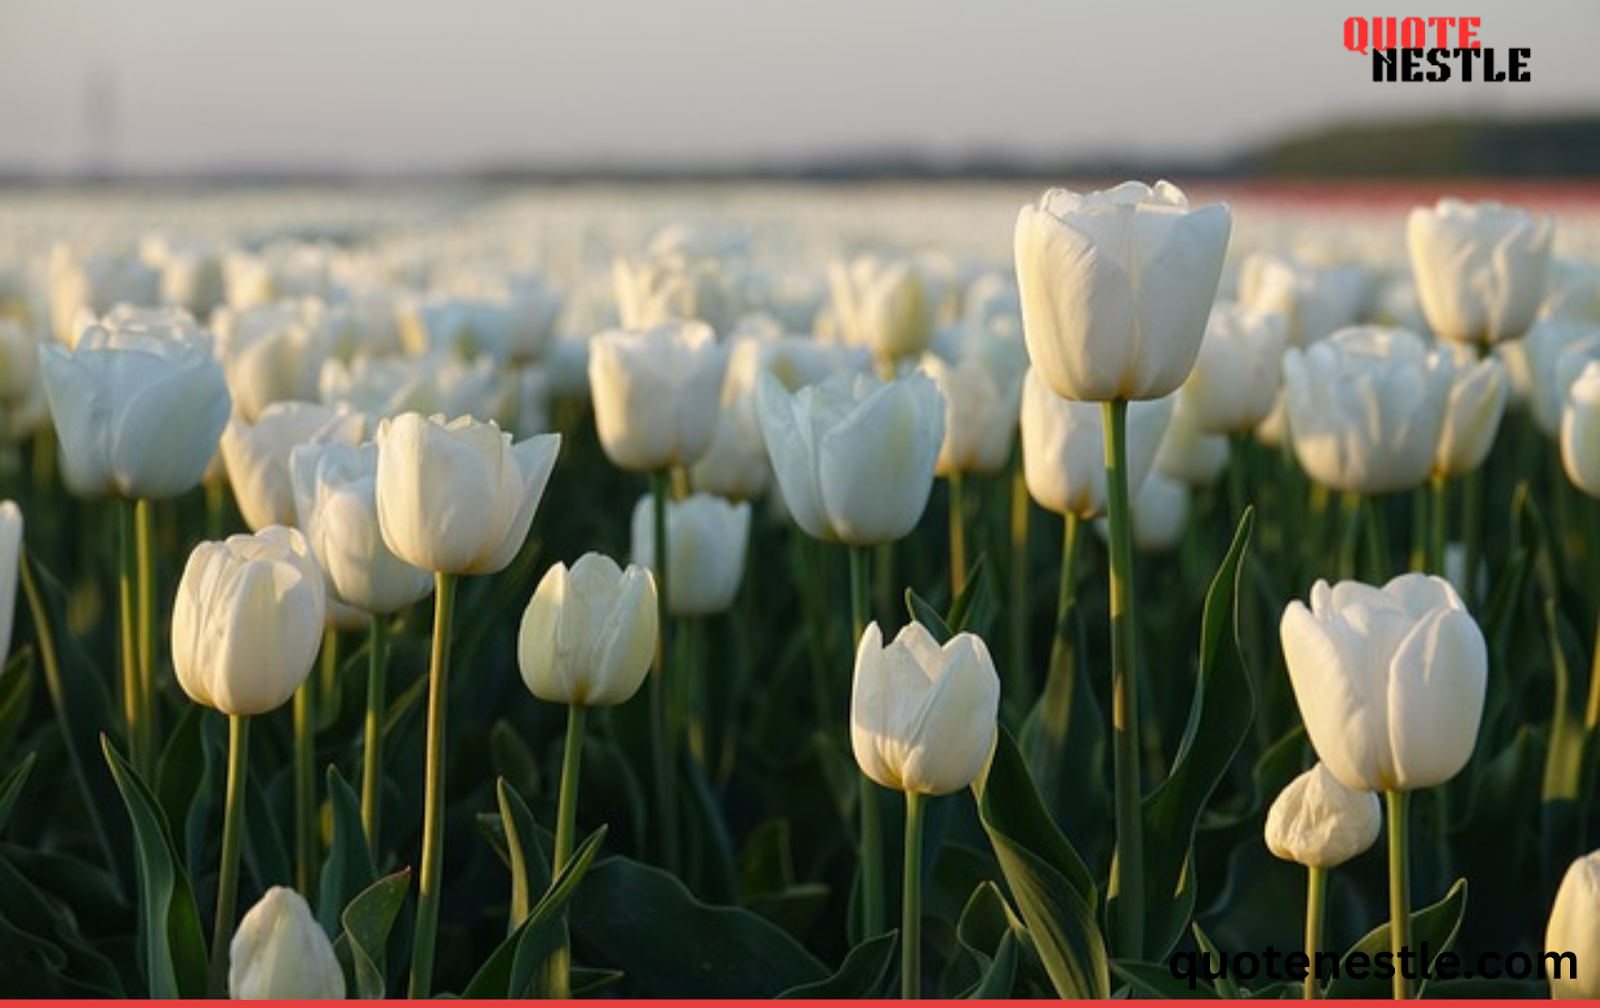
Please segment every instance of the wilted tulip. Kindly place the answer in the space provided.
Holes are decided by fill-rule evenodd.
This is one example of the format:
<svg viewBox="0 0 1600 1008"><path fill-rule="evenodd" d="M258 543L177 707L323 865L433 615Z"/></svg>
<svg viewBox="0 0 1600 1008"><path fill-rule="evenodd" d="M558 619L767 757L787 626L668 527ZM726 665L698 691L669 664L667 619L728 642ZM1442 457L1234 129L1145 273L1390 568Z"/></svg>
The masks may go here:
<svg viewBox="0 0 1600 1008"><path fill-rule="evenodd" d="M518 644L519 666L528 689L541 700L572 705L609 706L624 703L637 692L650 668L658 631L656 590L650 571L635 563L622 571L609 557L593 552L585 554L570 568L558 562L542 578L522 618Z"/></svg>
<svg viewBox="0 0 1600 1008"><path fill-rule="evenodd" d="M1545 936L1545 951L1558 954L1571 953L1573 957L1564 961L1559 975L1551 975L1551 997L1562 999L1600 999L1600 973L1593 964L1600 962L1600 851L1595 851L1574 861L1568 868L1559 887L1550 915Z"/></svg>
<svg viewBox="0 0 1600 1008"><path fill-rule="evenodd" d="M1269 809L1265 825L1265 844L1276 857L1309 867L1333 868L1368 850L1378 838L1382 825L1381 802L1374 792L1351 790L1344 785L1320 762L1296 778L1280 792Z"/></svg>
<svg viewBox="0 0 1600 1008"><path fill-rule="evenodd" d="M1456 363L1450 368L1452 379L1433 469L1434 477L1450 477L1464 475L1477 469L1483 462L1493 445L1505 408L1510 381L1504 365L1492 358L1467 363Z"/></svg>
<svg viewBox="0 0 1600 1008"><path fill-rule="evenodd" d="M1419 337L1409 331L1376 327L1348 328L1306 349L1292 348L1284 355L1285 393L1291 439L1300 464L1312 479L1336 490L1373 494L1414 488L1427 479L1435 461L1451 385L1451 369L1441 353L1430 354Z"/></svg>
<svg viewBox="0 0 1600 1008"><path fill-rule="evenodd" d="M764 437L785 505L803 530L822 541L869 545L895 541L909 533L922 515L931 492L934 468L943 437L944 403L931 379L919 374L884 384L862 375L840 375L792 394L769 372L760 378L757 402Z"/></svg>
<svg viewBox="0 0 1600 1008"><path fill-rule="evenodd" d="M377 446L371 442L357 446L337 443L300 445L292 450L289 464L298 521L336 599L366 613L387 614L397 612L431 593L434 583L432 574L399 560L384 542L379 523L376 498Z"/></svg>
<svg viewBox="0 0 1600 1008"><path fill-rule="evenodd" d="M329 444L353 445L361 440L366 420L361 413L334 410L316 403L272 403L253 424L235 416L230 422L221 439L221 451L235 498L246 524L255 531L274 525L297 525L294 487L290 470L290 454L297 446Z"/></svg>
<svg viewBox="0 0 1600 1008"><path fill-rule="evenodd" d="M323 638L326 604L324 578L303 535L298 530L275 526L251 535L235 535L222 542L203 542L190 554L179 585L172 618L173 660L178 682L193 701L231 715L254 715L268 712L284 704L307 678Z"/></svg>
<svg viewBox="0 0 1600 1008"><path fill-rule="evenodd" d="M993 661L981 637L961 632L941 647L920 623L908 623L886 648L876 622L867 627L857 651L851 706L851 737L855 758L863 774L883 787L911 793L939 795L969 787L983 770L996 738L1000 685Z"/></svg>
<svg viewBox="0 0 1600 1008"><path fill-rule="evenodd" d="M1553 228L1550 218L1493 202L1467 203L1447 197L1431 208L1418 207L1411 212L1407 228L1408 249L1421 304L1434 334L1444 340L1485 345L1521 336L1533 321L1544 294Z"/></svg>
<svg viewBox="0 0 1600 1008"><path fill-rule="evenodd" d="M590 342L589 374L597 432L606 454L616 466L633 471L659 471L693 462L708 450L715 432L727 355L710 328L701 322L684 322L638 331L617 330L599 335Z"/></svg>
<svg viewBox="0 0 1600 1008"><path fill-rule="evenodd" d="M1567 475L1574 485L1590 496L1600 497L1600 361L1590 361L1569 389L1561 426L1561 457Z"/></svg>
<svg viewBox="0 0 1600 1008"><path fill-rule="evenodd" d="M1248 309L1234 303L1220 302L1213 307L1195 365L1179 392L1180 409L1201 433L1222 435L1252 432L1271 413L1282 382L1282 357L1288 335L1282 314Z"/></svg>
<svg viewBox="0 0 1600 1008"><path fill-rule="evenodd" d="M667 603L671 615L700 616L719 613L730 607L742 582L750 521L750 506L747 502L735 503L704 493L668 502L666 532L671 551L668 557L671 582ZM652 497L641 497L633 512L631 526L633 563L656 570Z"/></svg>
<svg viewBox="0 0 1600 1008"><path fill-rule="evenodd" d="M8 657L14 615L16 591L18 581L24 523L20 509L12 500L0 501L0 667Z"/></svg>
<svg viewBox="0 0 1600 1008"><path fill-rule="evenodd" d="M921 369L935 381L945 402L945 433L935 470L937 476L973 474L986 475L998 472L1008 461L1017 430L1021 391L1021 375L1005 375L982 356L968 356L953 364L931 354L923 358Z"/></svg>
<svg viewBox="0 0 1600 1008"><path fill-rule="evenodd" d="M832 303L844 341L850 345L868 348L881 365L904 358L918 356L925 350L932 335L933 323L928 294L923 278L916 265L909 260L885 258L873 255L858 255L846 264L834 263L829 272Z"/></svg>
<svg viewBox="0 0 1600 1008"><path fill-rule="evenodd" d="M1058 514L1089 518L1105 514L1107 503L1103 416L1098 404L1066 400L1052 392L1035 369L1030 368L1024 380L1020 423L1025 481L1030 495L1041 507ZM1173 399L1165 398L1129 408L1129 491L1135 496L1149 473L1173 410Z"/></svg>
<svg viewBox="0 0 1600 1008"><path fill-rule="evenodd" d="M241 920L229 949L228 994L232 999L344 999L346 984L332 945L304 899L292 889L274 885Z"/></svg>
<svg viewBox="0 0 1600 1008"><path fill-rule="evenodd" d="M1162 181L1153 188L1130 181L1110 190L1083 195L1060 189L1047 191L1037 205L1022 208L1015 227L1015 259L1028 355L1050 388L1065 398L1084 401L1156 399L1174 392L1188 375L1196 359L1216 292L1231 228L1230 211L1221 204L1191 210L1181 189Z"/></svg>
<svg viewBox="0 0 1600 1008"><path fill-rule="evenodd" d="M1290 602L1281 621L1281 636L1285 659L1301 715L1314 748L1330 772L1349 789L1373 791L1409 791L1444 783L1463 768L1475 745L1485 694L1488 654L1482 633L1450 584L1438 577L1407 573L1378 588L1351 580L1331 586L1321 580L1312 588L1310 609L1298 601Z"/></svg>
<svg viewBox="0 0 1600 1008"><path fill-rule="evenodd" d="M486 574L502 570L522 547L557 457L561 440L558 434L541 435L516 443L494 423L481 423L467 416L448 421L443 417L407 413L381 422L376 437L378 451L376 490L379 521L385 544L400 560L425 570L450 574Z"/></svg>
<svg viewBox="0 0 1600 1008"><path fill-rule="evenodd" d="M60 444L64 481L75 494L89 496L116 494L126 498L161 499L177 496L199 485L229 418L230 401L222 369L212 357L207 338L195 328L157 333L132 321L110 329L99 325L88 327L74 352L54 344L41 346L42 378Z"/></svg>

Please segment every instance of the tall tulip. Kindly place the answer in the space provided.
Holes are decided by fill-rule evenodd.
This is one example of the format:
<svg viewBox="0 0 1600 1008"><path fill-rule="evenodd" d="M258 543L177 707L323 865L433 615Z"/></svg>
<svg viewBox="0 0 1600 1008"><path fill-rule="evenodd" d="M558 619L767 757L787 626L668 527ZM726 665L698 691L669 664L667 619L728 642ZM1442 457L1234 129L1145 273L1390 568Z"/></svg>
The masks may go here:
<svg viewBox="0 0 1600 1008"><path fill-rule="evenodd" d="M1553 229L1551 218L1491 201L1469 203L1446 197L1431 207L1413 208L1407 222L1407 243L1419 298L1431 328L1439 339L1482 346L1521 336L1533 322L1544 295Z"/></svg>
<svg viewBox="0 0 1600 1008"><path fill-rule="evenodd" d="M717 343L711 327L699 322L684 322L638 331L618 330L598 335L590 344L589 374L597 429L602 446L613 463L630 471L653 472L693 463L709 448L716 429L720 394L727 362L727 349Z"/></svg>
<svg viewBox="0 0 1600 1008"><path fill-rule="evenodd" d="M346 985L334 948L303 897L292 889L276 885L268 890L243 918L230 946L227 992L232 999L345 999Z"/></svg>
<svg viewBox="0 0 1600 1008"><path fill-rule="evenodd" d="M1506 367L1493 357L1480 360L1469 350L1455 353L1450 364L1451 382L1431 477L1430 534L1427 545L1427 571L1444 574L1445 546L1448 535L1448 485L1451 478L1475 474L1492 448L1505 408L1510 384ZM1476 519L1466 516L1468 541L1475 545ZM1470 564L1476 569L1476 555Z"/></svg>
<svg viewBox="0 0 1600 1008"><path fill-rule="evenodd" d="M1565 872L1549 916L1544 942L1547 955L1554 952L1558 957L1556 974L1550 977L1551 997L1561 999L1600 999L1600 974L1593 965L1600 960L1600 851L1595 851L1574 861ZM1561 966L1565 966L1565 975L1561 975Z"/></svg>
<svg viewBox="0 0 1600 1008"><path fill-rule="evenodd" d="M832 303L845 343L870 349L883 374L892 374L895 361L920 355L930 342L933 325L928 293L922 276L915 263L908 260L865 254L830 267L829 275Z"/></svg>

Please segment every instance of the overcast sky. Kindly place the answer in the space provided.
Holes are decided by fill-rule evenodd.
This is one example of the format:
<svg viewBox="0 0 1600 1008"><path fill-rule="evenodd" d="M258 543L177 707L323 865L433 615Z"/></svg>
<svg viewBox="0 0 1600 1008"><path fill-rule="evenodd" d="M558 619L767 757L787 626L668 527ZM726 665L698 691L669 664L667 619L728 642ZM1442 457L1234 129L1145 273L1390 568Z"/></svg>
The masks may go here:
<svg viewBox="0 0 1600 1008"><path fill-rule="evenodd" d="M589 0L562 4L547 0L0 0L0 167L74 171L102 151L117 168L144 171L308 166L394 171L603 162L633 166L785 162L846 153L911 153L938 159L982 155L1072 159L1113 154L1207 156L1328 121L1430 111L1485 111L1508 117L1550 110L1600 111L1600 0L1476 0L1470 8L1298 0L1131 2L1060 0ZM1374 13L1405 15L1475 14L1484 46L1532 48L1530 83L1373 84L1367 59L1342 48L1343 18Z"/></svg>

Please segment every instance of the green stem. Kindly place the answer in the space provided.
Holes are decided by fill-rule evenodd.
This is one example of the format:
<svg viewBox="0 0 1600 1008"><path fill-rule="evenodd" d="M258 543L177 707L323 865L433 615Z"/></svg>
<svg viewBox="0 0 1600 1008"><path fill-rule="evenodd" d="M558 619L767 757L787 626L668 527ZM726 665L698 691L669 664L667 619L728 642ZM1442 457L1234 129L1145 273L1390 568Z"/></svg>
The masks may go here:
<svg viewBox="0 0 1600 1008"><path fill-rule="evenodd" d="M1360 545L1363 513L1360 494L1346 490L1340 495L1339 510L1340 535L1337 559L1337 570L1339 579L1349 579L1355 577L1357 572L1357 556Z"/></svg>
<svg viewBox="0 0 1600 1008"><path fill-rule="evenodd" d="M1110 604L1114 749L1114 818L1116 830L1116 848L1107 898L1116 903L1116 955L1136 960L1142 957L1144 933L1143 850L1141 803L1139 720L1136 668L1136 629L1126 435L1127 401L1115 400L1103 405L1110 547Z"/></svg>
<svg viewBox="0 0 1600 1008"><path fill-rule="evenodd" d="M1411 997L1409 982L1400 969L1401 953L1411 945L1408 828L1409 791L1386 791L1391 921L1391 949L1394 959L1393 995L1395 999L1407 999Z"/></svg>
<svg viewBox="0 0 1600 1008"><path fill-rule="evenodd" d="M244 826L250 717L243 715L231 715L228 720L230 729L225 814L212 944L209 988L213 997L226 997L231 943L234 930L240 857Z"/></svg>
<svg viewBox="0 0 1600 1008"><path fill-rule="evenodd" d="M119 601L121 661L124 715L131 761L143 780L151 781L152 762L145 749L145 731L142 723L145 707L141 695L142 677L139 668L136 616L137 577L135 504L128 501L118 501L121 536L121 546L119 578Z"/></svg>
<svg viewBox="0 0 1600 1008"><path fill-rule="evenodd" d="M307 679L293 694L293 724L294 744L293 767L294 791L295 887L302 893L314 893L314 862L316 854L315 725L315 692L318 686L313 679Z"/></svg>
<svg viewBox="0 0 1600 1008"><path fill-rule="evenodd" d="M204 483L204 492L206 519L206 537L215 540L223 538L225 500L224 495L226 491L225 484L220 480Z"/></svg>
<svg viewBox="0 0 1600 1008"><path fill-rule="evenodd" d="M881 814L876 786L864 774L859 777L861 883L862 889L863 937L875 937L883 933L887 927L885 896ZM870 620L871 560L870 546L853 545L848 547L850 565L853 641L857 650Z"/></svg>
<svg viewBox="0 0 1600 1008"><path fill-rule="evenodd" d="M383 727L386 710L385 622L382 616L373 613L369 631L369 661L364 729L361 807L362 821L369 848L376 857L380 849L379 841L381 818L384 738Z"/></svg>
<svg viewBox="0 0 1600 1008"><path fill-rule="evenodd" d="M1444 576L1449 512L1448 503L1448 478L1442 475L1436 475L1429 481L1428 536L1425 560L1425 569L1429 574Z"/></svg>
<svg viewBox="0 0 1600 1008"><path fill-rule="evenodd" d="M1390 568L1390 553L1384 511L1383 501L1376 497L1369 496L1364 498L1364 530L1363 543L1366 553L1367 579L1375 583L1382 584L1388 580Z"/></svg>
<svg viewBox="0 0 1600 1008"><path fill-rule="evenodd" d="M903 999L919 999L921 995L921 955L920 940L922 873L922 841L925 795L915 792L905 792L904 869L901 936L902 956L902 974L901 995Z"/></svg>
<svg viewBox="0 0 1600 1008"><path fill-rule="evenodd" d="M679 627L682 639L678 670L682 700L680 716L686 732L691 757L707 770L711 769L711 755L710 722L703 664L705 651L706 618L698 616L681 617Z"/></svg>
<svg viewBox="0 0 1600 1008"><path fill-rule="evenodd" d="M1320 989L1316 972L1316 957L1322 941L1325 913L1325 900L1327 877L1325 869L1315 866L1308 866L1305 932L1305 951L1309 964L1304 983L1304 1000L1314 1000L1320 997Z"/></svg>
<svg viewBox="0 0 1600 1008"><path fill-rule="evenodd" d="M560 782L552 877L558 875L570 859L575 845L576 813L587 708L577 703L568 706L568 718Z"/></svg>
<svg viewBox="0 0 1600 1008"><path fill-rule="evenodd" d="M1029 499L1019 451L1014 453L1009 520L1010 546L1009 587L1007 598L1011 682L1013 688L1009 691L1019 703L1032 693L1031 683L1032 675L1028 644L1028 580Z"/></svg>
<svg viewBox="0 0 1600 1008"><path fill-rule="evenodd" d="M1462 481L1462 528L1464 543L1463 583L1460 587L1460 593L1469 610L1475 611L1477 603L1477 579L1479 567L1482 561L1482 519L1484 488L1481 467L1465 475Z"/></svg>
<svg viewBox="0 0 1600 1008"><path fill-rule="evenodd" d="M947 478L948 492L950 571L952 602L965 591L967 571L965 521L965 505L964 482L961 474L953 472Z"/></svg>
<svg viewBox="0 0 1600 1008"><path fill-rule="evenodd" d="M1597 619L1596 634L1591 663L1589 689L1584 722L1586 731L1592 736L1600 726L1600 619Z"/></svg>
<svg viewBox="0 0 1600 1008"><path fill-rule="evenodd" d="M670 639L669 576L668 506L671 488L671 472L663 470L651 475L653 502L653 539L658 611L658 630L655 669L650 681L651 733L658 821L658 839L664 867L670 872L677 872L680 860L677 821L677 775L676 746L670 730L669 713Z"/></svg>
<svg viewBox="0 0 1600 1008"><path fill-rule="evenodd" d="M141 713L140 726L144 736L142 747L152 775L160 751L157 720L154 650L154 601L153 520L150 501L139 499L134 506L135 537L136 541L138 645ZM154 782L153 776L146 776L147 780Z"/></svg>
<svg viewBox="0 0 1600 1008"><path fill-rule="evenodd" d="M1248 480L1246 450L1251 440L1251 434L1235 434L1230 437L1227 477L1228 496L1231 515L1231 524L1237 525L1248 502L1247 484Z"/></svg>
<svg viewBox="0 0 1600 1008"><path fill-rule="evenodd" d="M430 997L436 937L440 907L443 858L445 798L446 718L453 614L457 576L444 572L436 572L435 613L429 679L425 760L424 829L409 995L412 999Z"/></svg>

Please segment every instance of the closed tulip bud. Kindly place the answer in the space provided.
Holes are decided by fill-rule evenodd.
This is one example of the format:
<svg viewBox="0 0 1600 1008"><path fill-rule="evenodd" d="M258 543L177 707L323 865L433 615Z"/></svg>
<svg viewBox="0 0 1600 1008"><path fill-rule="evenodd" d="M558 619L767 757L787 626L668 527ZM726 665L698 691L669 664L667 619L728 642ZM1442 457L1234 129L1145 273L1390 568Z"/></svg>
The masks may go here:
<svg viewBox="0 0 1600 1008"><path fill-rule="evenodd" d="M908 623L886 648L875 621L865 629L856 657L851 706L851 739L856 761L863 774L881 786L899 791L934 795L947 794L970 786L984 769L996 739L1000 685L993 661L981 637L961 632L941 647L920 623Z"/></svg>
<svg viewBox="0 0 1600 1008"><path fill-rule="evenodd" d="M1193 367L1216 293L1231 228L1231 212L1221 204L1191 210L1183 191L1164 181L1152 188L1130 181L1110 190L1085 194L1050 189L1037 205L1022 208L1015 227L1015 258L1025 337L1030 358L1052 390L1070 400L1095 401L1159 399L1178 389Z"/></svg>
<svg viewBox="0 0 1600 1008"><path fill-rule="evenodd" d="M945 403L945 434L934 472L940 476L967 474L988 475L998 472L1008 461L1017 430L1021 392L1021 375L1008 376L981 356L967 356L955 365L931 354L924 357L920 368L936 382Z"/></svg>
<svg viewBox="0 0 1600 1008"><path fill-rule="evenodd" d="M708 450L715 432L728 353L705 323L686 322L640 331L615 330L596 337L590 344L589 375L597 430L603 449L614 464L629 471L657 471L694 462Z"/></svg>
<svg viewBox="0 0 1600 1008"><path fill-rule="evenodd" d="M653 660L658 631L656 590L650 571L635 564L622 571L609 557L593 552L585 554L570 568L558 562L542 578L524 614L518 640L518 659L524 682L534 695L549 702L590 706L610 706L627 702L641 686Z"/></svg>
<svg viewBox="0 0 1600 1008"><path fill-rule="evenodd" d="M1568 390L1566 406L1563 413L1560 438L1562 462L1569 480L1589 496L1600 497L1600 361L1590 361Z"/></svg>
<svg viewBox="0 0 1600 1008"><path fill-rule="evenodd" d="M1382 825L1380 801L1374 792L1348 789L1320 762L1284 787L1269 809L1265 825L1265 843L1274 856L1309 867L1334 868L1368 850L1378 838Z"/></svg>
<svg viewBox="0 0 1600 1008"><path fill-rule="evenodd" d="M829 272L832 303L844 341L848 344L868 348L878 361L887 362L920 355L927 347L933 331L933 319L926 286L916 264L908 260L861 255L844 264L834 263Z"/></svg>
<svg viewBox="0 0 1600 1008"><path fill-rule="evenodd" d="M1442 340L1485 345L1520 336L1530 327L1543 298L1553 230L1551 218L1493 202L1468 203L1444 198L1431 208L1415 208L1408 219L1407 242L1419 299L1431 329Z"/></svg>
<svg viewBox="0 0 1600 1008"><path fill-rule="evenodd" d="M1271 414L1282 380L1282 358L1288 332L1282 314L1247 309L1232 303L1219 303L1213 308L1195 365L1180 391L1181 410L1201 433L1221 435L1249 433Z"/></svg>
<svg viewBox="0 0 1600 1008"><path fill-rule="evenodd" d="M335 444L353 445L360 441L366 424L362 413L334 410L316 403L273 403L253 424L235 416L221 438L221 453L235 498L246 524L254 531L273 525L298 525L293 482L290 471L290 454L299 445Z"/></svg>
<svg viewBox="0 0 1600 1008"><path fill-rule="evenodd" d="M667 533L671 579L667 605L672 615L691 616L713 615L729 608L742 583L750 521L750 506L745 501L737 504L702 492L686 499L667 502ZM634 508L631 525L633 562L655 571L656 567L652 498L645 495Z"/></svg>
<svg viewBox="0 0 1600 1008"><path fill-rule="evenodd" d="M885 384L863 375L839 375L791 394L775 376L763 373L758 388L758 412L767 448L786 507L803 530L822 541L869 545L895 541L908 534L920 519L931 493L934 468L943 437L944 404L933 381L920 373Z"/></svg>
<svg viewBox="0 0 1600 1008"><path fill-rule="evenodd" d="M173 661L179 684L193 701L231 715L261 715L283 705L307 678L322 640L326 615L325 579L300 531L275 525L253 535L235 535L222 542L202 542L190 555L180 582L172 616Z"/></svg>
<svg viewBox="0 0 1600 1008"><path fill-rule="evenodd" d="M1167 552L1179 545L1187 525L1191 494L1186 484L1151 471L1134 497L1132 504L1132 535L1134 548L1143 553L1159 554ZM1109 542L1109 525L1104 518L1096 520L1095 529L1104 541Z"/></svg>
<svg viewBox="0 0 1600 1008"><path fill-rule="evenodd" d="M1450 584L1438 577L1407 573L1378 588L1350 580L1331 587L1321 580L1312 588L1310 608L1296 600L1285 609L1280 628L1285 660L1305 728L1320 759L1343 785L1359 791L1409 791L1448 782L1466 763L1475 744L1485 696L1488 654L1482 633Z"/></svg>
<svg viewBox="0 0 1600 1008"><path fill-rule="evenodd" d="M73 352L54 344L40 347L43 385L60 444L64 480L71 491L82 496L113 494L132 499L163 499L177 496L199 485L229 418L230 401L221 366L213 359L205 335L191 328L179 332L155 331L131 322L111 328L90 326Z"/></svg>
<svg viewBox="0 0 1600 1008"><path fill-rule="evenodd" d="M1552 997L1560 999L1600 999L1600 972L1594 965L1600 961L1600 851L1595 851L1574 861L1568 868L1559 887L1550 914L1545 937L1545 951L1558 954L1571 953L1573 958L1563 962L1559 977L1554 970L1550 977Z"/></svg>
<svg viewBox="0 0 1600 1008"><path fill-rule="evenodd" d="M0 501L0 666L4 665L8 655L14 616L16 591L19 573L24 522L20 509L12 500Z"/></svg>
<svg viewBox="0 0 1600 1008"><path fill-rule="evenodd" d="M1433 476L1448 477L1464 475L1477 469L1484 461L1493 445L1505 408L1509 386L1509 377L1504 365L1492 358L1452 366L1452 379L1433 470Z"/></svg>
<svg viewBox="0 0 1600 1008"><path fill-rule="evenodd" d="M1291 348L1284 357L1285 392L1290 434L1298 461L1312 479L1336 490L1373 494L1416 488L1427 479L1434 465L1451 385L1451 370L1442 353L1429 354L1420 338L1406 330L1359 327L1341 331L1305 350Z"/></svg>
<svg viewBox="0 0 1600 1008"><path fill-rule="evenodd" d="M1025 482L1031 497L1042 507L1054 513L1088 519L1104 514L1107 507L1103 419L1100 404L1062 399L1047 386L1035 368L1030 368L1024 379L1020 424ZM1136 494L1150 471L1173 410L1173 399L1167 398L1130 406L1128 427L1129 493Z"/></svg>
<svg viewBox="0 0 1600 1008"><path fill-rule="evenodd" d="M344 999L346 992L345 981L332 945L304 899L294 890L278 885L268 890L240 922L229 949L228 993L232 999Z"/></svg>
<svg viewBox="0 0 1600 1008"><path fill-rule="evenodd" d="M384 542L396 557L420 569L449 574L485 574L498 572L511 562L523 545L560 450L560 434L541 435L516 443L494 423L481 423L467 416L448 421L443 417L407 413L381 422L377 432L378 458L376 476L377 509Z"/></svg>
<svg viewBox="0 0 1600 1008"><path fill-rule="evenodd" d="M328 582L333 599L366 613L387 614L398 612L429 594L435 585L432 574L399 560L384 542L379 523L376 498L377 446L371 442L357 446L342 444L308 444L293 448L289 464L299 523Z"/></svg>
<svg viewBox="0 0 1600 1008"><path fill-rule="evenodd" d="M1165 477L1196 489L1212 486L1227 467L1231 453L1228 437L1221 434L1208 434L1201 431L1190 416L1180 393L1155 457L1154 470Z"/></svg>

